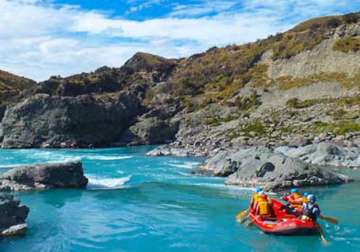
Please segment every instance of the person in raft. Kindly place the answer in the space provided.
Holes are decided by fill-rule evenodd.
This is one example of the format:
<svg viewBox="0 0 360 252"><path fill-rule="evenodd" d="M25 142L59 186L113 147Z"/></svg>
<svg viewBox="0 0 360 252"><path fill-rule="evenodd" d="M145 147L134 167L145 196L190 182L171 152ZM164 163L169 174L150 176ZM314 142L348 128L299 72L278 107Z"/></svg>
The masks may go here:
<svg viewBox="0 0 360 252"><path fill-rule="evenodd" d="M268 220L273 218L274 214L273 214L271 198L270 200L267 195L264 193L263 192L258 200L255 210L255 214L261 216L259 217L265 220Z"/></svg>
<svg viewBox="0 0 360 252"><path fill-rule="evenodd" d="M260 199L262 194L264 193L262 188L258 187L256 187L255 191L252 196L250 203L250 211L253 213L255 213L255 209L257 208L257 205Z"/></svg>
<svg viewBox="0 0 360 252"><path fill-rule="evenodd" d="M307 195L308 197L308 193L305 192L303 195L300 194L297 188L292 188L289 195L283 197L282 199L288 202L288 203L285 207L285 209L288 213L297 214L297 213L302 211L303 205L303 204L308 202Z"/></svg>
<svg viewBox="0 0 360 252"><path fill-rule="evenodd" d="M303 212L302 218L303 220L310 219L316 222L319 217L320 217L321 213L321 212L320 208L316 202L316 198L314 195L310 194L307 196L308 202L304 203L303 204L302 208Z"/></svg>

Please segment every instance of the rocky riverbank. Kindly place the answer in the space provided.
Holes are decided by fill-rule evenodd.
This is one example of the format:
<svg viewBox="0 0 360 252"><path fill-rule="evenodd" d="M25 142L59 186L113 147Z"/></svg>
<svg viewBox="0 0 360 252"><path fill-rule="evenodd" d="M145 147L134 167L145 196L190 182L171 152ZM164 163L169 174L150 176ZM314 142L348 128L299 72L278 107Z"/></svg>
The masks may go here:
<svg viewBox="0 0 360 252"><path fill-rule="evenodd" d="M210 174L217 176L226 177L225 183L229 185L235 185L251 187L256 186L262 186L269 190L275 191L293 187L315 186L346 183L353 180L349 177L342 174L335 168L350 167L354 168L359 166L359 148L350 148L342 147L329 143L322 142L318 144L313 144L301 147L284 147L272 148L261 146L256 147L244 146L233 147L227 149L209 146L206 154L200 150L198 153L196 148L185 148L170 146L172 145L161 146L149 152L148 155L153 156L171 155L182 156L206 156L207 160L204 165L200 168L200 172Z"/></svg>

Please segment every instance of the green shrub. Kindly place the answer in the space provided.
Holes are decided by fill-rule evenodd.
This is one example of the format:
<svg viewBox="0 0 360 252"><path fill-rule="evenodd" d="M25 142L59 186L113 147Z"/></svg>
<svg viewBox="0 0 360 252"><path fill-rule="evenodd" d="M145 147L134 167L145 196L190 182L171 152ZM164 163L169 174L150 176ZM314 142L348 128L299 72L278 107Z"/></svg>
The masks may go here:
<svg viewBox="0 0 360 252"><path fill-rule="evenodd" d="M338 135L343 135L350 132L360 132L360 124L351 120L343 120L345 121L341 121L332 123L316 122L313 126L316 133L328 132L332 132Z"/></svg>
<svg viewBox="0 0 360 252"><path fill-rule="evenodd" d="M249 124L245 125L245 126L241 131L245 133L246 135L250 135L251 132L255 133L256 136L260 136L265 134L266 133L266 129L262 122L259 120L257 120Z"/></svg>
<svg viewBox="0 0 360 252"><path fill-rule="evenodd" d="M267 76L268 67L270 67L266 64L257 64L257 65L249 70L250 79L251 79L254 86L257 87L262 87L266 86L269 81L268 74Z"/></svg>
<svg viewBox="0 0 360 252"><path fill-rule="evenodd" d="M349 36L338 39L337 41L336 41L333 47L334 50L339 51L346 53L352 52L356 52L360 50L360 38L358 37L352 37Z"/></svg>
<svg viewBox="0 0 360 252"><path fill-rule="evenodd" d="M245 111L249 110L253 108L256 108L261 105L261 102L258 95L254 93L253 93L249 96L241 97L237 97L232 105L236 106L239 110Z"/></svg>
<svg viewBox="0 0 360 252"><path fill-rule="evenodd" d="M286 104L290 107L292 108L299 109L310 107L317 104L321 102L321 100L317 99L310 99L302 101L297 98L291 98L293 99L289 99Z"/></svg>
<svg viewBox="0 0 360 252"><path fill-rule="evenodd" d="M229 115L225 117L207 117L205 120L205 124L210 125L212 125L217 126L230 121L234 120L238 118L238 115Z"/></svg>

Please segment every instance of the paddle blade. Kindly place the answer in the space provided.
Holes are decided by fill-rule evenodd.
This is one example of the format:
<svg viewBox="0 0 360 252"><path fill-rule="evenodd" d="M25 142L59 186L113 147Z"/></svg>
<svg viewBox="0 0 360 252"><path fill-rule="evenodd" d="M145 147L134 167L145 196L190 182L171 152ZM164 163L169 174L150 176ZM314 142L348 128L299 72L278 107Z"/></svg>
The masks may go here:
<svg viewBox="0 0 360 252"><path fill-rule="evenodd" d="M247 225L247 227L249 227L253 225L254 224L254 220L251 220Z"/></svg>
<svg viewBox="0 0 360 252"><path fill-rule="evenodd" d="M319 224L317 226L319 233L320 238L323 245L327 246L329 243L326 238L322 228Z"/></svg>
<svg viewBox="0 0 360 252"><path fill-rule="evenodd" d="M338 224L338 220L337 219L333 217L325 216L321 215L320 218L321 219L327 221L329 223L337 225Z"/></svg>
<svg viewBox="0 0 360 252"><path fill-rule="evenodd" d="M240 221L238 220L240 220L247 214L248 210L245 210L241 212L236 215L236 220Z"/></svg>

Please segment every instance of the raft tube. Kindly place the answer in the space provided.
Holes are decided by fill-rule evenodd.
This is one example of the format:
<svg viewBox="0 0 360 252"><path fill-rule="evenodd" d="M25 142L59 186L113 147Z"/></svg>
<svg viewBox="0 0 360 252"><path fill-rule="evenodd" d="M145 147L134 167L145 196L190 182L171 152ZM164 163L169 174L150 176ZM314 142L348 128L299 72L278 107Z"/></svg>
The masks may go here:
<svg viewBox="0 0 360 252"><path fill-rule="evenodd" d="M259 229L266 233L270 234L281 235L310 235L318 233L318 228L316 223L311 220L302 220L293 214L289 214L281 207L285 206L279 201L275 199L271 199L272 201L273 210L275 217L268 220L265 220L251 212L249 213L249 217L252 223L256 225Z"/></svg>

